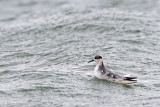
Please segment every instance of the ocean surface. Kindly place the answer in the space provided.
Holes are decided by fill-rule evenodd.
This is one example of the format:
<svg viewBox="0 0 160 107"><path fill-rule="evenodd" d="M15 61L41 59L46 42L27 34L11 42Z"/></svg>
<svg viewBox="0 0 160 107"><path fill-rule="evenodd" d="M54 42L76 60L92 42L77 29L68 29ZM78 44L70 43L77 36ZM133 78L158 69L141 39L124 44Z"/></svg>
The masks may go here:
<svg viewBox="0 0 160 107"><path fill-rule="evenodd" d="M160 107L160 0L0 0L0 107ZM113 83L95 78L93 74L95 63L86 63L95 57L95 55L101 55L103 58L105 66L112 71L120 75L130 74L138 77L138 83L131 85L124 85Z"/></svg>

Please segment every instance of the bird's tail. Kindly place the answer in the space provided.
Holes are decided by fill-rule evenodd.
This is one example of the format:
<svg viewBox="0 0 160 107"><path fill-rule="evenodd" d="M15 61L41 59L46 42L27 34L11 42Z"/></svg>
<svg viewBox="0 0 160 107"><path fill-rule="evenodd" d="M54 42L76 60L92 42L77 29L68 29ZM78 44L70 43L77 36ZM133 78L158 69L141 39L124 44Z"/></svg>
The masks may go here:
<svg viewBox="0 0 160 107"><path fill-rule="evenodd" d="M129 74L124 76L124 80L133 81L138 81L136 80L137 78L138 77L133 77Z"/></svg>
<svg viewBox="0 0 160 107"><path fill-rule="evenodd" d="M124 80L133 81L138 81L136 79L138 78L136 77L124 77Z"/></svg>

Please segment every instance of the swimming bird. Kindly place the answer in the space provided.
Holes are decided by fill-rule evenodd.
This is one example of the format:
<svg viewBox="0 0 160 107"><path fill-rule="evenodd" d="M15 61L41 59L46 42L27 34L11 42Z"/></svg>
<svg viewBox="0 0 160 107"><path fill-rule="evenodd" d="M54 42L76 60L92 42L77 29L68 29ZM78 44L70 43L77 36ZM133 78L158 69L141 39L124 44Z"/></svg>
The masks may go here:
<svg viewBox="0 0 160 107"><path fill-rule="evenodd" d="M138 77L130 77L129 75L123 76L121 76L110 71L111 70L106 69L103 63L102 57L100 55L96 55L98 56L95 56L94 60L88 61L88 63L95 61L96 61L96 66L94 70L94 74L96 78L97 77L99 79L104 79L109 81L112 82L124 84L129 84L136 83L137 82L136 78Z"/></svg>

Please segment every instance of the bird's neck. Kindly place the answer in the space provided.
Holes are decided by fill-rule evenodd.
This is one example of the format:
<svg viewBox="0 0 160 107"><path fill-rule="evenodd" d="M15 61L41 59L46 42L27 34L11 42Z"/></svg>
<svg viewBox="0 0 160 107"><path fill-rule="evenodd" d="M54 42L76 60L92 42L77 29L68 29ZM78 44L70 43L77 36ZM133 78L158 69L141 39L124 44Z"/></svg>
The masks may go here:
<svg viewBox="0 0 160 107"><path fill-rule="evenodd" d="M103 62L102 58L101 60L100 58L97 62L97 66L102 67L104 67Z"/></svg>

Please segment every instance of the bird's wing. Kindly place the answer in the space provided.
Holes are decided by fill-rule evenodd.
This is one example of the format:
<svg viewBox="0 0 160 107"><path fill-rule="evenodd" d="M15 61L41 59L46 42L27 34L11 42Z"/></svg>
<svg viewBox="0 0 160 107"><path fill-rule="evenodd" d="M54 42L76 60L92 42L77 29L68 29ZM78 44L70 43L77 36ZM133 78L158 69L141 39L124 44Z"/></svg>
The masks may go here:
<svg viewBox="0 0 160 107"><path fill-rule="evenodd" d="M105 75L110 78L114 79L123 78L119 75L114 73L109 70L105 69Z"/></svg>

